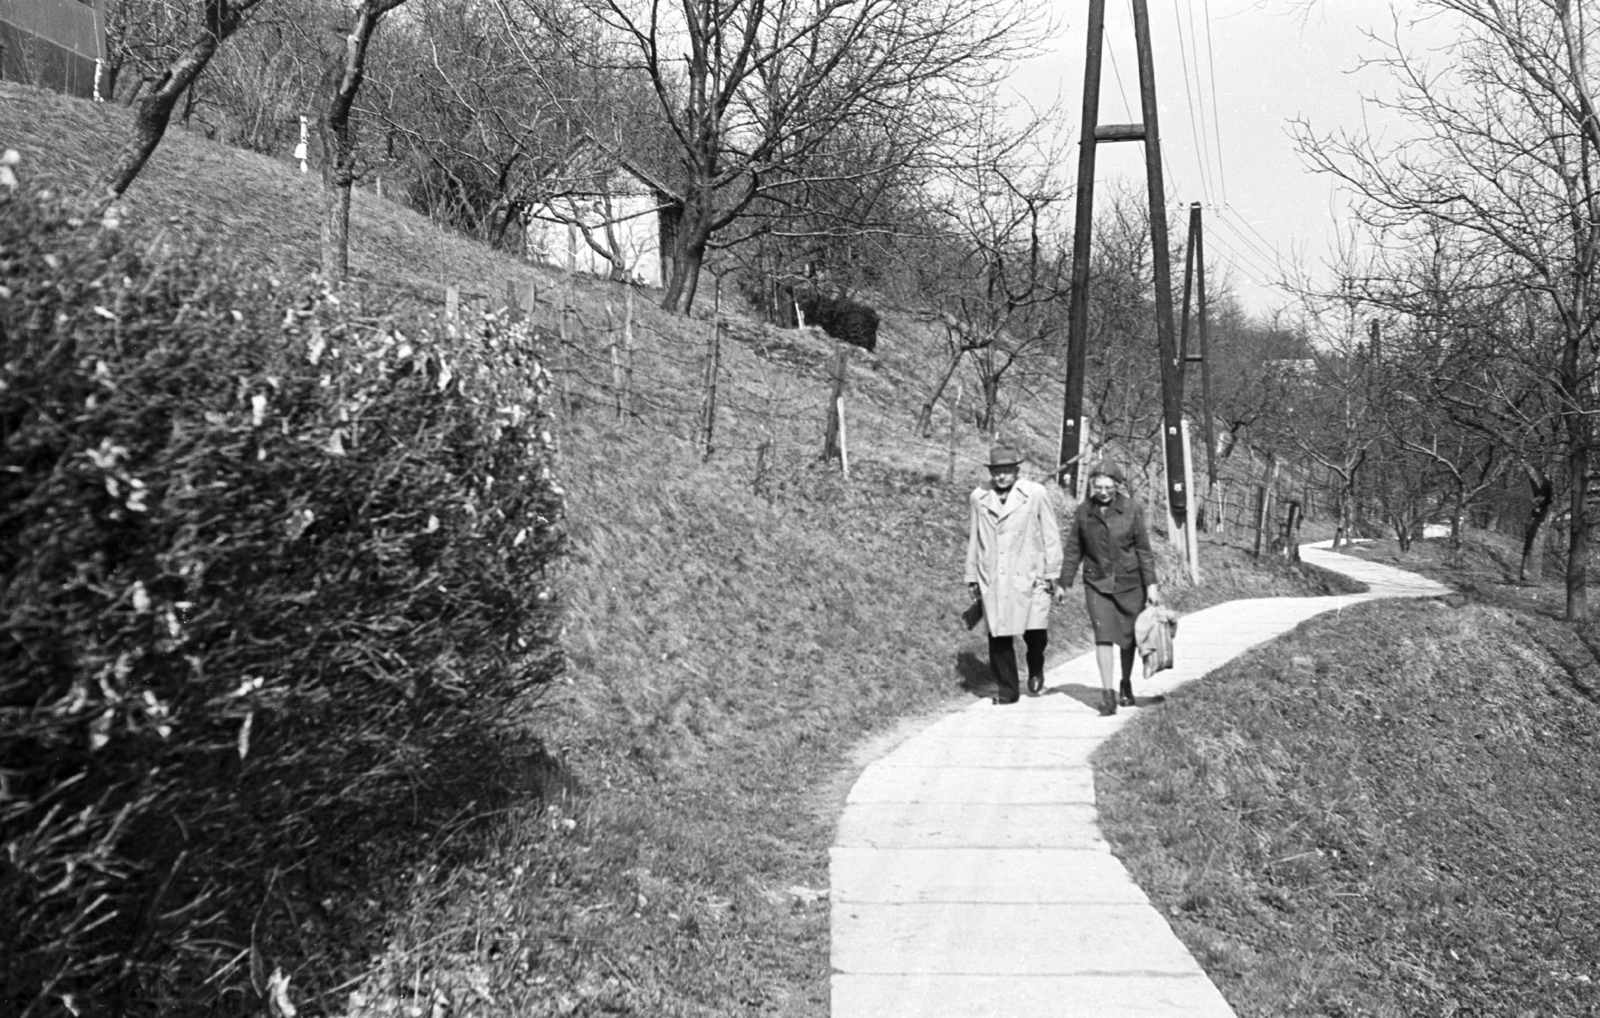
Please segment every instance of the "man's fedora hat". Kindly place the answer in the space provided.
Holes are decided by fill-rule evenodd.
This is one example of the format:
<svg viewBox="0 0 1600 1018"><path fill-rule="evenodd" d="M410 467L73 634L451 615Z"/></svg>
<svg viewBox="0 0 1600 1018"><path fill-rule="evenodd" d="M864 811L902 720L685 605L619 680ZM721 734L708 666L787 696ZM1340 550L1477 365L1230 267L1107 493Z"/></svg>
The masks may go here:
<svg viewBox="0 0 1600 1018"><path fill-rule="evenodd" d="M1009 444L1003 443L996 443L990 450L988 466L992 467L1016 466L1022 462L1023 458L1017 448Z"/></svg>

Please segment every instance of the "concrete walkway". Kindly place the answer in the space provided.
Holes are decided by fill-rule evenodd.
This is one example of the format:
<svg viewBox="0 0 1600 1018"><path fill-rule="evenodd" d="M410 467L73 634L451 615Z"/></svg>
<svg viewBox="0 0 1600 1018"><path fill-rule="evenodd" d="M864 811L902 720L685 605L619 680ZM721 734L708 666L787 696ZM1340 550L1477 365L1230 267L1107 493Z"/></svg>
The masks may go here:
<svg viewBox="0 0 1600 1018"><path fill-rule="evenodd" d="M832 1018L1234 1018L1234 1012L1116 858L1099 832L1089 755L1141 711L1125 709L1110 719L1098 716L1099 682L1092 652L1050 669L1045 694L1004 708L981 702L942 719L868 767L850 792L831 853ZM1139 696L1164 694L1321 613L1375 598L1438 596L1449 589L1414 574L1334 553L1324 544L1303 546L1304 560L1369 584L1366 593L1312 598L1271 598L1229 602L1182 617L1177 636L1177 667L1138 687Z"/></svg>

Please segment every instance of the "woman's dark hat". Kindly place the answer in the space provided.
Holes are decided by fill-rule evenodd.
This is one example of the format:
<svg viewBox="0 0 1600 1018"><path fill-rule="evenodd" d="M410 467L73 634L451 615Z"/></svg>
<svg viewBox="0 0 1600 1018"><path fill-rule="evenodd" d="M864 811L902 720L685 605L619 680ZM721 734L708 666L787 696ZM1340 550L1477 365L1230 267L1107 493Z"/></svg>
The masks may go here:
<svg viewBox="0 0 1600 1018"><path fill-rule="evenodd" d="M1106 476L1120 484L1125 483L1125 474L1120 465L1114 462L1102 461L1092 466L1087 475L1089 479L1099 476Z"/></svg>
<svg viewBox="0 0 1600 1018"><path fill-rule="evenodd" d="M988 466L992 467L1014 466L1020 464L1024 459L1015 446L1003 443L993 445L990 451Z"/></svg>

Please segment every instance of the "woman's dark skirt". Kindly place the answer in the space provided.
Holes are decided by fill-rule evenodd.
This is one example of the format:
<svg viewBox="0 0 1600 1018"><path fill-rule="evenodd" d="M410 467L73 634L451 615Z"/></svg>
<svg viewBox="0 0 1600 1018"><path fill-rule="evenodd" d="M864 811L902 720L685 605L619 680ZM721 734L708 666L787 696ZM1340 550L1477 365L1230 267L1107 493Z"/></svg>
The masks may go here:
<svg viewBox="0 0 1600 1018"><path fill-rule="evenodd" d="M1086 608L1091 621L1095 644L1112 644L1124 648L1133 647L1135 642L1134 625L1136 618L1145 606L1145 589L1138 587L1108 595L1100 592L1085 584Z"/></svg>

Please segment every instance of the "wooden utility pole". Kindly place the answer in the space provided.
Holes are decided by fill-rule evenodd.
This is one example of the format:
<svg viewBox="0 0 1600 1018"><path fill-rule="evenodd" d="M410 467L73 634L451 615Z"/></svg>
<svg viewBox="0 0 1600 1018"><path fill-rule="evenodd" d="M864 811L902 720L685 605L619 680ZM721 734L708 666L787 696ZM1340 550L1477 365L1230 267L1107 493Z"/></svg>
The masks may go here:
<svg viewBox="0 0 1600 1018"><path fill-rule="evenodd" d="M1083 393L1087 362L1088 298L1096 146L1101 142L1144 141L1163 408L1163 448L1167 469L1167 501L1173 530L1180 530L1187 516L1189 495L1184 479L1186 463L1182 429L1182 364L1174 329L1164 189L1153 56L1147 0L1132 0L1141 96L1142 124L1098 125L1099 88L1104 35L1105 0L1089 0L1083 107L1069 315L1068 367L1057 469L1061 485L1077 489L1082 441Z"/></svg>
<svg viewBox="0 0 1600 1018"><path fill-rule="evenodd" d="M1057 470L1057 481L1071 493L1078 491L1082 442L1083 395L1085 384L1088 323L1088 281L1090 265L1099 98L1104 28L1105 0L1089 0L1084 84L1070 292L1067 373Z"/></svg>
<svg viewBox="0 0 1600 1018"><path fill-rule="evenodd" d="M1187 247L1182 316L1180 322L1180 349L1183 365L1199 362L1201 369L1202 395L1202 434L1206 445L1208 489L1217 484L1217 469L1215 455L1214 425L1211 401L1211 382L1209 354L1208 319L1202 215L1202 205L1193 201L1190 210L1189 239ZM1198 353L1191 353L1188 340L1192 290L1198 288Z"/></svg>
<svg viewBox="0 0 1600 1018"><path fill-rule="evenodd" d="M1198 549L1198 531L1196 513L1189 513L1186 523L1185 538L1186 560L1191 582L1198 584L1200 580L1200 567ZM1183 445L1185 452L1183 463L1183 480L1191 490L1193 486L1193 469L1192 458L1189 454L1190 442L1190 431L1188 419L1181 421L1181 430Z"/></svg>

